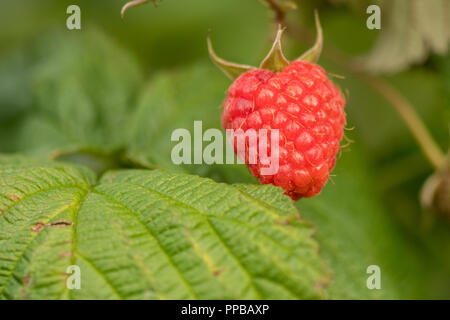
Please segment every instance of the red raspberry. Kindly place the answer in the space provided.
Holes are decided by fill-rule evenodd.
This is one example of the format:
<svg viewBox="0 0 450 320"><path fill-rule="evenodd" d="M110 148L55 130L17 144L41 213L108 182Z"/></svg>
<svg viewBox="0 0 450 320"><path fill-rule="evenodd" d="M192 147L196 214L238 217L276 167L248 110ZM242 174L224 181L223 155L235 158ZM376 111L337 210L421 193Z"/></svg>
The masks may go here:
<svg viewBox="0 0 450 320"><path fill-rule="evenodd" d="M277 74L269 70L259 69L248 71L243 74L230 86L228 96L225 100L222 121L224 129L241 129L245 131L249 129L279 129L279 171L273 175L260 175L262 165L258 157L256 164L250 164L246 155L245 160L253 175L258 178L264 184L272 183L283 188L292 199L297 200L302 197L310 197L319 193L327 181L330 172L334 166L345 123L344 100L340 92L327 77L325 71L318 65L305 61L294 61ZM258 147L246 144L247 148ZM245 150L247 155L252 150Z"/></svg>
<svg viewBox="0 0 450 320"><path fill-rule="evenodd" d="M216 56L208 37L208 50L213 61L226 75L235 80L229 89L228 96L224 102L222 121L224 129L241 130L248 133L252 129L260 133L259 129L266 129L272 136L277 128L279 135L278 141L279 147L278 152L279 170L270 174L264 169L269 166L261 155L272 155L271 137L267 138L267 151L258 147L261 136L257 136L257 144L250 143L250 138L246 140L242 150L237 149L237 139L232 142L235 152L246 163L253 175L264 184L273 184L281 187L294 200L304 197L310 197L319 193L328 180L329 174L334 167L345 124L344 100L340 92L332 82L328 79L324 70L316 64L321 52L323 39L318 13L315 13L317 36L314 46L293 62L289 62L283 55L281 47L281 36L284 29L279 28L271 50L258 68L228 62Z"/></svg>

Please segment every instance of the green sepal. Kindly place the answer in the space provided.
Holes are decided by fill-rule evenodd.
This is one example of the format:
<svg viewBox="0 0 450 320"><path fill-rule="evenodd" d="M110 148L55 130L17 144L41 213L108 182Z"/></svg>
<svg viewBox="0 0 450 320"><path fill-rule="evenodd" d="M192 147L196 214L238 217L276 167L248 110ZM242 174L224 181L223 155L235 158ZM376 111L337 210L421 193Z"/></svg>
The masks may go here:
<svg viewBox="0 0 450 320"><path fill-rule="evenodd" d="M317 32L316 40L314 45L307 51L297 59L295 60L308 61L313 63L317 63L321 54L323 46L323 34L322 29L320 23L318 12L316 9L314 13L315 17L315 21Z"/></svg>
<svg viewBox="0 0 450 320"><path fill-rule="evenodd" d="M281 39L284 29L279 25L275 40L272 47L270 51L261 64L259 68L270 70L275 72L279 72L283 70L287 66L291 63L286 59L282 51Z"/></svg>
<svg viewBox="0 0 450 320"><path fill-rule="evenodd" d="M256 67L229 62L223 59L218 57L214 51L211 41L210 36L210 32L208 32L207 42L209 54L212 60L231 80L235 80L237 78L242 74L250 70L254 70Z"/></svg>
<svg viewBox="0 0 450 320"><path fill-rule="evenodd" d="M271 49L258 68L263 69L270 70L276 73L280 72L291 63L283 54L281 43L281 38L284 30L279 24L276 36ZM209 33L208 34L207 41L209 54L213 62L232 80L234 80L242 74L250 70L253 70L257 68L251 66L238 64L226 61L218 57L215 53L213 49ZM317 32L316 42L313 46L296 60L308 61L314 63L318 62L323 46L323 34L317 10L314 12L315 16L315 21Z"/></svg>

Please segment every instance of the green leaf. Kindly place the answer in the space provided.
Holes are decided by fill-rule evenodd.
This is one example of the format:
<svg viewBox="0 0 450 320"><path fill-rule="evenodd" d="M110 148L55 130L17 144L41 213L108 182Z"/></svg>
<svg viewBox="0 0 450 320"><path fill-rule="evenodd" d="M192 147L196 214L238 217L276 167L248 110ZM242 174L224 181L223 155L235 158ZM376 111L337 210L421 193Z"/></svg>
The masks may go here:
<svg viewBox="0 0 450 320"><path fill-rule="evenodd" d="M435 247L434 253L423 244L432 239L432 233L423 239L409 233L396 222L390 211L381 202L374 185L378 182L369 172L366 161L357 148L343 155L343 161L339 161L333 177L334 184L329 184L319 196L309 199L303 199L297 203L301 214L317 226L316 237L320 245L321 253L328 262L333 272L333 280L328 289L329 297L333 299L413 299L448 298L450 294L450 267L447 256L450 233L448 229L446 233L440 232L442 238L432 243ZM365 272L369 265L378 265L381 270L381 290L369 290L366 285L367 278L371 275Z"/></svg>
<svg viewBox="0 0 450 320"><path fill-rule="evenodd" d="M324 286L328 280L328 272L317 253L318 247L311 237L313 228L302 220L289 198L281 194L280 189L270 186L231 185L219 184L209 179L157 170L131 170L108 172L96 183L92 171L55 162L42 162L13 157L0 157L0 299L182 299L312 299L324 297ZM66 289L67 266L78 265L81 271L81 290Z"/></svg>

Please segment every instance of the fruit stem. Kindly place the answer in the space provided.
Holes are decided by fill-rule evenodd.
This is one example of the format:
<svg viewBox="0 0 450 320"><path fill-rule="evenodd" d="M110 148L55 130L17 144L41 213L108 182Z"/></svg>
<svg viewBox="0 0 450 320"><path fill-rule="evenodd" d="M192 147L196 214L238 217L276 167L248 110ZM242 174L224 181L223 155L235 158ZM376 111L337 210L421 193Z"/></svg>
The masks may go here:
<svg viewBox="0 0 450 320"><path fill-rule="evenodd" d="M276 25L283 24L284 22L286 13L284 9L275 2L275 0L265 0L265 1L273 12L275 13L275 21Z"/></svg>

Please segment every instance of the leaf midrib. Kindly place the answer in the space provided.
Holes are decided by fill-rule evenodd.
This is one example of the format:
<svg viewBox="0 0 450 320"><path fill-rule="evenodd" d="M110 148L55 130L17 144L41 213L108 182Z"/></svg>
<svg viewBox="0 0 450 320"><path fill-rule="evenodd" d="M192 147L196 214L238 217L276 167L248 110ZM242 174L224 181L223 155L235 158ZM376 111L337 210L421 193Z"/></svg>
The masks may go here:
<svg viewBox="0 0 450 320"><path fill-rule="evenodd" d="M179 275L181 279L190 293L193 297L198 299L197 295L194 291L191 284L188 281L182 272L173 260L172 258L163 247L159 239L153 233L150 229L140 217L137 213L136 213L130 208L125 204L109 195L98 190L95 189L91 192L101 196L105 197L109 199L118 205L125 209L134 216L137 220L145 229L150 237L155 240L161 252L165 255L169 262L173 267Z"/></svg>

